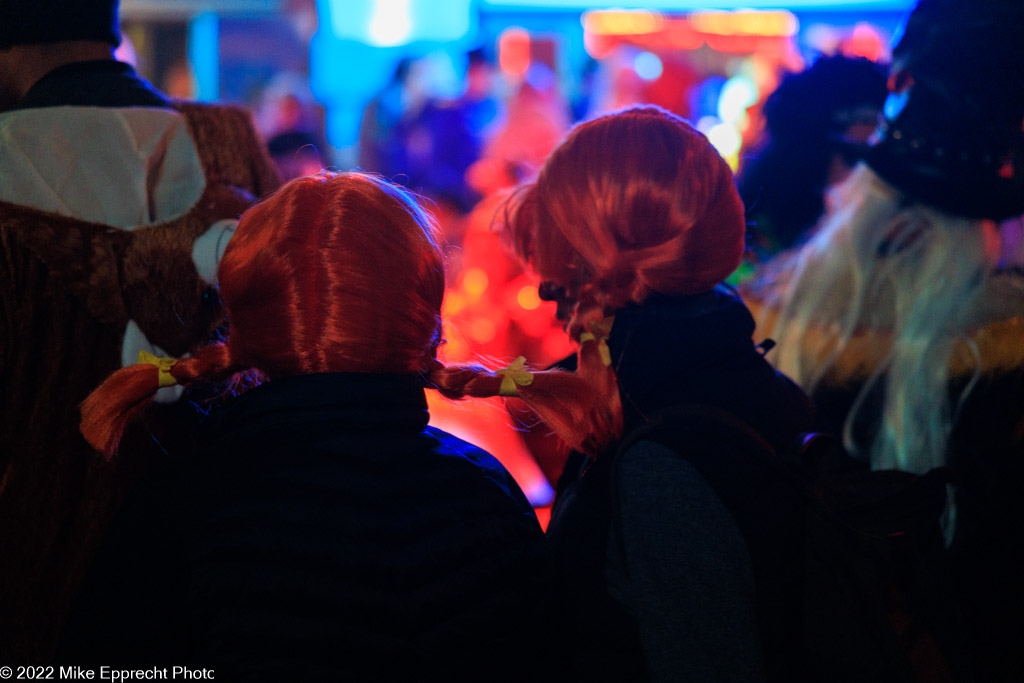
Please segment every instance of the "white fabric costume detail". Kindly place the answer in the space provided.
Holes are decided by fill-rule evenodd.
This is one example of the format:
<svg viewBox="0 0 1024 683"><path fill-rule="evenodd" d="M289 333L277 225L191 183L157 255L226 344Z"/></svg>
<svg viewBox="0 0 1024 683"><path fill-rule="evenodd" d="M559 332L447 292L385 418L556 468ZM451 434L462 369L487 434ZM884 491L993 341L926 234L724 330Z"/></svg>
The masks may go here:
<svg viewBox="0 0 1024 683"><path fill-rule="evenodd" d="M200 277L210 284L217 285L217 267L230 240L233 236L238 223L236 219L224 219L214 223L207 232L197 238L193 245L192 258Z"/></svg>
<svg viewBox="0 0 1024 683"><path fill-rule="evenodd" d="M183 116L172 110L153 108L48 107L13 111L0 115L0 158L5 159L0 169L0 200L125 229L167 221L185 214L199 200L206 183L202 165Z"/></svg>

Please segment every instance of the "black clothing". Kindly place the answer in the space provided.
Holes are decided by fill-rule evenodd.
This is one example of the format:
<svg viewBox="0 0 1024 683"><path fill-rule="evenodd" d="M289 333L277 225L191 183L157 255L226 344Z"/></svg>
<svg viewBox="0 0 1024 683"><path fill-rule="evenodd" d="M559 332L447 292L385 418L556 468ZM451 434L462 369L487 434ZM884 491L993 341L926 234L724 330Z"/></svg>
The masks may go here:
<svg viewBox="0 0 1024 683"><path fill-rule="evenodd" d="M688 456L642 441L615 458L610 452L594 461L569 460L548 531L554 548L558 584L565 600L560 609L570 622L565 630L580 636L568 646L578 653L577 666L596 681L697 676L737 680L749 675L733 661L712 662L718 670L671 671L666 662L678 657L672 639L706 623L723 652L743 629L711 629L717 597L698 593L703 583L721 590L748 590L746 612L757 620L760 644L770 678L781 678L789 665L786 642L794 625L781 623L782 614L798 614L798 578L785 575L785 566L800 554L800 524L792 523L797 505L778 504L780 493L754 489L745 509L724 510L708 484L685 462ZM743 303L723 288L691 297L655 297L617 312L609 343L622 399L626 435L663 409L687 403L721 408L747 422L780 452L790 448L798 434L810 427L810 404L803 392L769 366L751 339L755 323ZM680 620L678 633L661 633L656 642L644 635L645 609L657 610L659 601ZM702 545L707 538L720 537L715 547L642 548L633 543L637 534L656 539L660 533L670 540L675 533ZM641 475L644 467L654 467L665 476L660 487ZM642 575L670 576L675 570L680 581L648 582ZM716 529L703 530L692 515L701 514ZM758 650L758 642L738 644L749 654ZM700 555L708 553L695 567L684 557ZM670 504L674 497L687 499L690 508ZM684 586L698 586L692 595L681 595ZM723 594L721 602L744 598ZM718 574L733 572L724 582Z"/></svg>
<svg viewBox="0 0 1024 683"><path fill-rule="evenodd" d="M503 467L490 454L427 425L428 413L419 377L354 374L305 375L271 381L230 402L218 421L211 447L173 475L158 479L126 509L94 571L91 594L79 605L61 660L66 662L99 661L147 665L189 662L214 669L228 680L464 680L507 680L535 669L536 608L545 576L539 563L544 538L529 503Z"/></svg>
<svg viewBox="0 0 1024 683"><path fill-rule="evenodd" d="M53 0L37 1L28 0L20 2L4 2L0 7L0 50L19 45L49 44L67 41L97 41L116 46L121 42L118 11L119 0Z"/></svg>
<svg viewBox="0 0 1024 683"><path fill-rule="evenodd" d="M136 107L170 108L171 104L166 97L138 75L131 65L113 60L95 60L64 65L49 72L33 85L20 101L9 110L64 106L91 106L111 108Z"/></svg>
<svg viewBox="0 0 1024 683"><path fill-rule="evenodd" d="M1024 636L1024 583L1020 576L1020 562L1024 557L1024 515L1019 492L1024 478L1024 356L1019 317L990 323L974 337L981 341L981 365L975 378L973 368L953 370L949 382L950 404L958 409L946 457L954 481L955 531L949 550L959 634L963 634L972 671L966 680L991 681L1024 680L1024 661L1018 651ZM872 369L840 358L840 362L828 372L814 392L820 429L841 430ZM885 381L875 381L853 422L852 439L866 453L880 427ZM1014 275L1019 291L1024 278Z"/></svg>
<svg viewBox="0 0 1024 683"><path fill-rule="evenodd" d="M642 424L646 416L666 407L683 403L707 404L727 410L745 421L772 444L789 446L791 438L807 427L810 403L802 391L768 364L752 340L756 324L743 302L729 290L720 288L707 293L686 297L653 296L641 305L631 305L617 312L609 343L622 398L626 432Z"/></svg>

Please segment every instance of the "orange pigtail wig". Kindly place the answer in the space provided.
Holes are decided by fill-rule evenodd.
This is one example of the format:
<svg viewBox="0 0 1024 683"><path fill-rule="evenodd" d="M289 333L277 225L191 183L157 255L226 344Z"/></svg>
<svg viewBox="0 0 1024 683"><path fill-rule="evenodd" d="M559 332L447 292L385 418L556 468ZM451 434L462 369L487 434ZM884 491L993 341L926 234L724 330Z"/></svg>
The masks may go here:
<svg viewBox="0 0 1024 683"><path fill-rule="evenodd" d="M607 344L615 311L632 303L641 303L652 294L685 295L709 291L735 270L743 256L745 228L743 206L734 185L731 169L706 138L679 117L655 106L643 106L603 116L577 125L549 157L535 182L514 193L498 215L505 238L523 262L560 293L569 318L566 331L579 343L577 375L584 379L605 407L590 414L610 415L612 430L622 430L621 399ZM596 442L603 425L590 424Z"/></svg>
<svg viewBox="0 0 1024 683"><path fill-rule="evenodd" d="M140 358L140 363L122 368L114 373L85 399L81 406L82 419L80 429L87 442L108 458L112 457L126 427L151 401L159 388L177 384L186 385L199 379L214 381L229 377L244 369L232 361L227 347L222 344L213 344L203 348L193 357L179 359L150 357L147 361Z"/></svg>
<svg viewBox="0 0 1024 683"><path fill-rule="evenodd" d="M441 308L445 287L443 260L434 223L409 193L375 175L362 173L323 174L294 180L244 214L218 268L219 291L231 325L227 342L210 345L183 359L152 359L117 371L82 403L82 431L89 443L107 455L112 455L127 423L147 405L161 386L227 378L242 371L255 370L270 380L302 373L355 372L420 375L426 385L451 398L518 395L574 447L588 443L590 430L582 434L577 426L595 403L590 386L568 373L532 373L521 367L495 372L475 366L445 367L436 358L441 339Z"/></svg>
<svg viewBox="0 0 1024 683"><path fill-rule="evenodd" d="M473 397L513 396L521 400L571 448L590 454L596 455L621 432L621 413L617 416L607 410L605 404L595 393L593 384L576 374L557 370L527 370L520 359L509 368L496 371L477 366L445 366L438 361L426 378L428 385L449 399ZM507 372L529 375L528 382L521 384L517 381L514 391L503 391L502 384L510 387Z"/></svg>

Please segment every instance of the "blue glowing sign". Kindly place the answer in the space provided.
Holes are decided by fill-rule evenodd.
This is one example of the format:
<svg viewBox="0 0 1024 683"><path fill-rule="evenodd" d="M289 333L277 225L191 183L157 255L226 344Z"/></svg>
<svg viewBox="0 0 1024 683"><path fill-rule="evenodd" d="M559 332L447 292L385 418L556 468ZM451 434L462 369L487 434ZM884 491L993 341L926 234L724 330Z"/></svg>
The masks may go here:
<svg viewBox="0 0 1024 683"><path fill-rule="evenodd" d="M471 0L320 0L321 21L327 21L335 38L357 41L368 45L380 47L396 47L418 41L444 42L461 40L472 30Z"/></svg>

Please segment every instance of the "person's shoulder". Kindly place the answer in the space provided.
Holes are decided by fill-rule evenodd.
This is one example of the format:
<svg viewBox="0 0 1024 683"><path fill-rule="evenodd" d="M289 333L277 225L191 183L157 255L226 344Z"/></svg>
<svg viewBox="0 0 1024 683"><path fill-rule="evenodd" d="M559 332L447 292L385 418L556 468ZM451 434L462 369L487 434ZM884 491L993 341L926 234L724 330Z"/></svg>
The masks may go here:
<svg viewBox="0 0 1024 683"><path fill-rule="evenodd" d="M635 441L619 454L614 476L619 492L646 497L657 497L668 491L671 496L678 496L678 487L684 483L689 484L692 480L701 481L700 475L688 458L695 453L677 443L667 444L655 439L643 438ZM693 444L695 449L700 444Z"/></svg>
<svg viewBox="0 0 1024 683"><path fill-rule="evenodd" d="M428 427L426 432L436 443L433 448L434 452L442 457L453 462L466 464L497 480L510 479L510 476L498 459L483 449L456 436L435 427Z"/></svg>
<svg viewBox="0 0 1024 683"><path fill-rule="evenodd" d="M690 460L698 455L695 450L707 445L695 442L692 449L683 444L676 442L671 445L661 442L655 437L650 439L640 439L632 443L620 454L616 469L616 478L620 485L625 484L635 492L644 491L653 495L657 491L672 490L672 495L677 495L676 486L681 482L689 483L693 482L704 483L699 471Z"/></svg>
<svg viewBox="0 0 1024 683"><path fill-rule="evenodd" d="M677 451L655 440L649 439L640 439L628 445L620 457L620 466L651 468L658 468L671 463L676 463L683 460L683 455Z"/></svg>
<svg viewBox="0 0 1024 683"><path fill-rule="evenodd" d="M244 106L226 103L210 103L185 100L174 100L171 104L173 109L178 112L192 123L194 128L197 124L241 125L247 128L254 126L251 111Z"/></svg>
<svg viewBox="0 0 1024 683"><path fill-rule="evenodd" d="M516 502L517 505L530 509L530 505L516 481L498 459L483 449L435 427L428 427L426 433L435 442L431 450L441 459L441 463L455 471L461 472L468 482L472 481L480 487L495 489Z"/></svg>
<svg viewBox="0 0 1024 683"><path fill-rule="evenodd" d="M615 492L625 528L648 537L678 540L685 536L703 535L712 529L722 533L729 532L730 538L737 537L738 532L729 509L714 487L690 460L691 452L684 448L673 448L653 440L641 440L634 443L623 453L615 474ZM738 544L730 541L734 547L732 551L736 557L743 556Z"/></svg>

